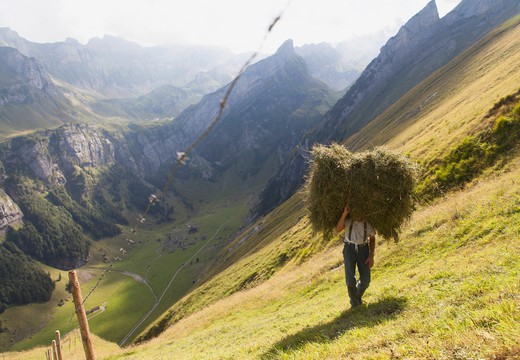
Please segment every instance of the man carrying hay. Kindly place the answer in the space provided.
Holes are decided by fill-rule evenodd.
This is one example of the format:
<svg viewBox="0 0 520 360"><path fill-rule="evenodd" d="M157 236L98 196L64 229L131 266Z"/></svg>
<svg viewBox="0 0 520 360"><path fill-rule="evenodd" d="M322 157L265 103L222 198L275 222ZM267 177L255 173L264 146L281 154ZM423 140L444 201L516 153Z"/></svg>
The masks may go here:
<svg viewBox="0 0 520 360"><path fill-rule="evenodd" d="M402 227L412 214L415 208L414 190L416 179L416 165L407 158L383 148L353 154L344 146L335 143L328 146L317 144L312 149L313 156L305 185L306 205L309 212L309 218L314 231L323 233L324 239L330 239L335 229L337 233L345 229L343 256L344 254L346 280L351 304L354 307L361 304L361 298L370 282L370 270L374 263L375 231L381 238L398 240L398 235ZM356 283L355 270L357 265L359 272L359 282Z"/></svg>
<svg viewBox="0 0 520 360"><path fill-rule="evenodd" d="M336 225L335 231L338 233L345 229L343 254L345 267L346 282L351 305L353 308L362 304L362 297L365 291L369 287L371 276L371 269L374 264L375 238L375 230L367 220L355 221L350 214L349 206L347 205ZM355 270L357 265L359 273L359 281L356 282Z"/></svg>

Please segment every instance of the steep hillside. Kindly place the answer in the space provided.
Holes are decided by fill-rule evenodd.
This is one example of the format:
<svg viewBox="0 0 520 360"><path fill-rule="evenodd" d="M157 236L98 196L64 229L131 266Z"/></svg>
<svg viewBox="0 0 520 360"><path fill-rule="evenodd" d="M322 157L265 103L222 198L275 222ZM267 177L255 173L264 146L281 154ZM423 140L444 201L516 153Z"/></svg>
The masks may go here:
<svg viewBox="0 0 520 360"><path fill-rule="evenodd" d="M404 96L374 121L348 139L349 145L355 149L367 148L372 143L386 143L424 160L438 158L448 151L465 137L489 129L492 118L489 105L496 103L502 98L517 91L520 83L520 17L517 16L496 29L443 68L432 75ZM440 143L444 146L429 146Z"/></svg>
<svg viewBox="0 0 520 360"><path fill-rule="evenodd" d="M241 358L358 359L417 358L454 359L460 358L515 359L520 353L517 340L520 335L519 289L517 279L520 274L518 234L519 228L518 204L519 188L511 185L520 174L518 158L510 163L509 172L486 180L468 190L450 195L432 207L418 210L399 244L385 243L378 246L371 287L367 290L366 305L356 310L349 310L342 268L341 247L335 246L302 264L292 260L269 280L249 290L236 293L210 305L173 325L160 337L146 344L128 349L113 358L132 359L162 355L189 359L237 357ZM288 228L277 241L280 245L306 235L296 225ZM265 253L259 253L241 262L241 267L228 272L236 273L255 263Z"/></svg>
<svg viewBox="0 0 520 360"><path fill-rule="evenodd" d="M513 0L488 1L484 0L464 0L450 13L439 20L437 9L434 1L430 2L425 8L406 23L393 38L388 41L377 58L372 61L354 84L317 125L302 141L294 154L267 187L257 208L257 212L261 214L270 209L282 200L290 196L301 184L306 168L305 150L314 143L328 143L341 140L355 133L371 122L378 115L416 85L460 54L494 28L509 18L520 12L520 4Z"/></svg>
<svg viewBox="0 0 520 360"><path fill-rule="evenodd" d="M223 170L235 164L243 178L254 176L272 159L274 164L272 171L276 171L296 143L316 122L326 110L330 108L336 98L335 94L325 84L315 80L310 74L304 60L295 53L291 40L282 45L275 55L252 66L238 84L237 99L232 94L228 112L214 129L197 148L197 153ZM247 96L243 95L247 90Z"/></svg>
<svg viewBox="0 0 520 360"><path fill-rule="evenodd" d="M161 353L176 356L178 350L193 357L223 357L238 353L245 358L291 356L306 358L339 357L347 351L355 358L390 356L449 358L464 356L503 357L519 355L515 339L520 335L518 305L520 290L514 280L518 275L518 195L520 191L516 179L520 173L518 145L468 188L448 195L432 206L419 209L398 244L380 243L371 294L365 310L348 311L339 248L333 243L327 244L318 236L312 236L299 198L295 197L249 229L229 247L215 276L176 305L144 338L172 327L152 343L130 350L122 358L132 358L132 352L141 356ZM389 124L393 112L384 113L376 120L384 129L385 142L400 151L409 151L417 161L434 160L481 127L482 119L500 98L517 92L520 79L517 50L520 28L520 17L508 23L414 89L413 96L402 98L401 114L414 113L413 121L399 123L400 131L396 133ZM487 126L493 126L503 109L486 119ZM437 93L434 104L424 103L433 93ZM219 352L207 353L218 343ZM362 146L354 138L346 143ZM429 137L416 136L419 129ZM320 249L330 247L330 251L320 253ZM371 137L373 145L379 130ZM485 91L475 92L484 85Z"/></svg>

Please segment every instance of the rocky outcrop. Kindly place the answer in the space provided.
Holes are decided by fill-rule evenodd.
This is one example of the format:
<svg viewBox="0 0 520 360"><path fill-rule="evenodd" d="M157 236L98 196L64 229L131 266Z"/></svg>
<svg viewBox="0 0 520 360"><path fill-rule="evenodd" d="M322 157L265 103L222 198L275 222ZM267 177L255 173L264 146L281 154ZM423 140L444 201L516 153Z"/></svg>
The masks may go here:
<svg viewBox="0 0 520 360"><path fill-rule="evenodd" d="M67 124L57 129L38 132L29 136L17 137L3 144L0 153L0 159L8 172L17 169L24 169L32 173L34 177L40 179L50 186L63 185L66 181L66 177L77 168L109 166L118 162L136 172L138 167L123 140L96 126L80 124Z"/></svg>
<svg viewBox="0 0 520 360"><path fill-rule="evenodd" d="M0 159L8 172L17 169L25 169L32 173L34 177L42 180L49 185L57 185L65 183L65 177L57 164L53 159L49 151L49 136L39 136L39 133L25 137L17 137L3 144Z"/></svg>
<svg viewBox="0 0 520 360"><path fill-rule="evenodd" d="M56 98L61 98L62 94L55 85L39 63L33 58L29 58L23 55L16 49L5 47L0 47L0 68L4 76L0 85L0 107L12 103L30 103L41 97Z"/></svg>
<svg viewBox="0 0 520 360"><path fill-rule="evenodd" d="M0 234L4 235L8 226L19 224L23 223L23 214L17 204L13 202L11 198L2 190L0 188Z"/></svg>
<svg viewBox="0 0 520 360"><path fill-rule="evenodd" d="M51 133L50 141L53 155L62 170L68 173L73 171L74 167L78 166L83 168L88 167L98 167L110 165L115 163L115 153L114 146L105 133L98 128L82 124L68 124Z"/></svg>

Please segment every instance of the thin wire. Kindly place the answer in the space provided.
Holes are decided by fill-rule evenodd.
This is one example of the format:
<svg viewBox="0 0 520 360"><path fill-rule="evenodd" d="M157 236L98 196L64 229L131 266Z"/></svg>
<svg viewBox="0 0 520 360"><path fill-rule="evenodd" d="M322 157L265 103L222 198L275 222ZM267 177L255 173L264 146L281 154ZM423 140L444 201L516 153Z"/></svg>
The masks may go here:
<svg viewBox="0 0 520 360"><path fill-rule="evenodd" d="M82 302L79 306L75 307L75 311L74 312L71 316L69 320L69 324L72 322L73 318L84 304L85 304L87 300L98 287L106 274L106 273L110 271L110 268L106 268L102 273L99 278L97 282L94 286L84 298Z"/></svg>

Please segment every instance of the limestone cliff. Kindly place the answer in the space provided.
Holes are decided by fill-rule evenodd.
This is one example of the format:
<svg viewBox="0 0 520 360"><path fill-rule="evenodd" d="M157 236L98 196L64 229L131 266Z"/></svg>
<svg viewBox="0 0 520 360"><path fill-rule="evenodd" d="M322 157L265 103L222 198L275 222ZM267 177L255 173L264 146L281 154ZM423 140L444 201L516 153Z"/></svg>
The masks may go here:
<svg viewBox="0 0 520 360"><path fill-rule="evenodd" d="M4 76L1 83L0 100L0 107L12 103L24 103L35 101L45 96L52 98L61 98L62 95L40 64L33 58L29 58L23 55L16 49L4 47L0 47L0 64Z"/></svg>
<svg viewBox="0 0 520 360"><path fill-rule="evenodd" d="M23 214L16 203L14 203L10 197L2 190L0 188L0 234L4 234L7 227L12 225L21 224L23 221Z"/></svg>
<svg viewBox="0 0 520 360"><path fill-rule="evenodd" d="M76 166L83 167L95 167L108 166L118 162L135 172L138 168L123 139L96 126L80 124L68 124L54 130L47 130L27 136L17 137L1 145L0 160L8 171L23 169L30 172L32 176L41 180L50 186L63 185L66 181L66 177L73 171Z"/></svg>

